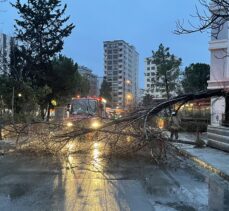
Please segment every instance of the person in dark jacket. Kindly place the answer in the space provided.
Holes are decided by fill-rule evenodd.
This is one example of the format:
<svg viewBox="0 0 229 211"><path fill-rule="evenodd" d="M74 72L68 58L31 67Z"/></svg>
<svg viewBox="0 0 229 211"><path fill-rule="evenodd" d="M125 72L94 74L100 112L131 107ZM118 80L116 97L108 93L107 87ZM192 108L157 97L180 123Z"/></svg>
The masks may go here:
<svg viewBox="0 0 229 211"><path fill-rule="evenodd" d="M174 135L176 140L177 140L179 136L178 133L180 126L180 121L177 116L176 112L172 112L172 114L170 122L170 129L171 135L170 133L170 138L173 140Z"/></svg>

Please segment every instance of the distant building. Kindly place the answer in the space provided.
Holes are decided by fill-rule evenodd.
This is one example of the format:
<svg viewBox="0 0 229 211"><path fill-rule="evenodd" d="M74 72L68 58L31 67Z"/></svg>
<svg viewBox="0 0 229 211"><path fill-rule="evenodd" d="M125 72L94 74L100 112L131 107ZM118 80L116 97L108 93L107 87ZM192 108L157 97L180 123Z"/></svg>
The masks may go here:
<svg viewBox="0 0 229 211"><path fill-rule="evenodd" d="M0 33L0 73L7 72L9 71L10 56L11 52L11 47L13 43L13 39L14 40L12 37L2 33Z"/></svg>
<svg viewBox="0 0 229 211"><path fill-rule="evenodd" d="M97 96L101 95L100 94L100 91L103 80L103 77L98 77L97 82L98 82L97 91Z"/></svg>
<svg viewBox="0 0 229 211"><path fill-rule="evenodd" d="M145 90L143 89L138 89L137 102L138 106L139 105L143 103L143 99L145 94Z"/></svg>
<svg viewBox="0 0 229 211"><path fill-rule="evenodd" d="M149 94L153 96L153 98L160 99L164 98L163 97L163 93L162 93L160 88L156 86L157 77L156 79L157 71L157 67L152 57L149 57L145 59L145 63L144 80L144 84L145 94Z"/></svg>
<svg viewBox="0 0 229 211"><path fill-rule="evenodd" d="M136 104L138 91L138 82L139 60L139 55L134 46L133 46L122 40L117 40L113 41L104 41L104 76L108 83L110 83L112 90L112 107L119 107L126 108L132 106Z"/></svg>
<svg viewBox="0 0 229 211"><path fill-rule="evenodd" d="M78 70L81 75L82 76L88 80L90 85L89 96L98 96L98 76L92 73L92 70L84 66L80 66L79 65Z"/></svg>

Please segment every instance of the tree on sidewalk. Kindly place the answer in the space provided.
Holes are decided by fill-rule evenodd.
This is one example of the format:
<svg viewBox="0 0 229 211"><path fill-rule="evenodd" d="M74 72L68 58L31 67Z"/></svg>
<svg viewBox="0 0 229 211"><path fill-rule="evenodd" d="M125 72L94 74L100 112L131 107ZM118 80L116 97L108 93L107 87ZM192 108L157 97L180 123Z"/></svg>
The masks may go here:
<svg viewBox="0 0 229 211"><path fill-rule="evenodd" d="M179 85L180 66L182 60L169 52L169 48L163 46L163 44L160 44L159 48L157 51L153 51L153 56L152 56L157 67L157 71L155 81L154 81L156 86L163 94L167 99L170 99L173 94L174 93L178 91Z"/></svg>
<svg viewBox="0 0 229 211"><path fill-rule="evenodd" d="M105 80L107 79L103 79L103 80L100 91L100 96L104 98L109 102L113 101L112 100L111 90L112 91L110 84Z"/></svg>
<svg viewBox="0 0 229 211"><path fill-rule="evenodd" d="M27 80L32 80L32 85L35 89L39 87L50 86L51 81L49 76L52 69L52 60L58 52L60 52L63 48L64 42L64 38L69 36L74 28L74 24L67 24L70 16L64 17L67 8L66 4L61 8L61 0L30 0L26 3L22 3L22 0L17 0L12 6L16 8L20 18L16 20L15 28L16 38L18 41L18 49L20 52L21 59L25 61L24 73L27 77ZM48 101L44 99L44 104L40 103L41 111L47 107Z"/></svg>
<svg viewBox="0 0 229 211"><path fill-rule="evenodd" d="M152 104L153 103L153 99L154 97L148 93L145 95L144 94L143 101L143 106L148 106Z"/></svg>
<svg viewBox="0 0 229 211"><path fill-rule="evenodd" d="M54 58L52 62L52 71L50 75L50 86L52 90L51 98L55 98L58 101L63 103L70 99L71 97L76 95L76 93L79 93L88 94L89 87L89 83L79 74L78 69L78 65L74 63L74 61L70 58L60 55L59 56Z"/></svg>
<svg viewBox="0 0 229 211"><path fill-rule="evenodd" d="M191 93L201 91L206 91L207 89L208 84L207 82L210 78L210 66L207 64L198 63L194 64L189 65L191 66L186 67L184 73L184 77L182 81L182 85L185 93Z"/></svg>

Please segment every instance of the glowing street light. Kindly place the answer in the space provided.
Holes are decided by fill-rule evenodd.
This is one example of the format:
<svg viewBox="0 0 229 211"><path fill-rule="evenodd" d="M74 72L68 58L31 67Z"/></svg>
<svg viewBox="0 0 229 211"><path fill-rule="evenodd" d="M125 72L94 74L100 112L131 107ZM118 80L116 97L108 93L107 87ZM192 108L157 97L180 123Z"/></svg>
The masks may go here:
<svg viewBox="0 0 229 211"><path fill-rule="evenodd" d="M57 106L57 102L54 98L53 100L52 98L51 103L53 106Z"/></svg>
<svg viewBox="0 0 229 211"><path fill-rule="evenodd" d="M20 93L18 93L18 97L22 97L22 94Z"/></svg>
<svg viewBox="0 0 229 211"><path fill-rule="evenodd" d="M132 95L130 94L128 94L127 97L128 100L131 100L132 99Z"/></svg>
<svg viewBox="0 0 229 211"><path fill-rule="evenodd" d="M126 82L129 86L131 83L131 81L130 80L126 80Z"/></svg>

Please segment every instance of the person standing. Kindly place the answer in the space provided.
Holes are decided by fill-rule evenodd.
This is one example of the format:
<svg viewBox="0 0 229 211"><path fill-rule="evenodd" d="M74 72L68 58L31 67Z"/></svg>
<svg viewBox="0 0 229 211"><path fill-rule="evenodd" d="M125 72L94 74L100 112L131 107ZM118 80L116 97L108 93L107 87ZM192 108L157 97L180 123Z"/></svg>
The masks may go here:
<svg viewBox="0 0 229 211"><path fill-rule="evenodd" d="M72 105L68 104L66 110L66 115L68 119L70 116L71 106Z"/></svg>
<svg viewBox="0 0 229 211"><path fill-rule="evenodd" d="M176 140L179 138L178 132L180 128L180 121L177 116L177 113L176 112L172 112L172 114L170 122L170 129L171 135L170 133L170 138L173 140L174 135Z"/></svg>

